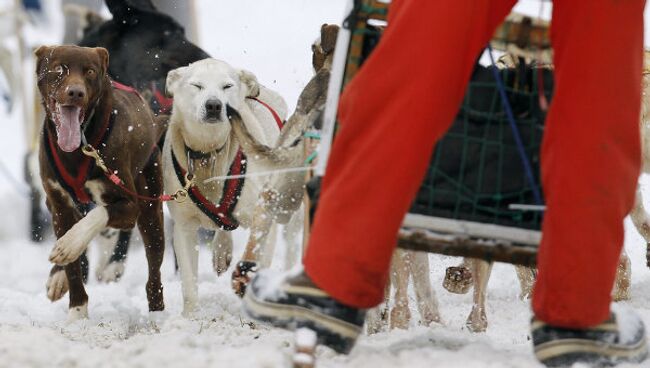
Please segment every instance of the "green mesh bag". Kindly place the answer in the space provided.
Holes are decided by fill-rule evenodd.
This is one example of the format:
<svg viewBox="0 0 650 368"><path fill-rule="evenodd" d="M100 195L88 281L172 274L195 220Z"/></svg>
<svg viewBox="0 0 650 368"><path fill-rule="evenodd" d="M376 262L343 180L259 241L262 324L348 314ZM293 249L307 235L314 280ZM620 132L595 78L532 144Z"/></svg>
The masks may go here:
<svg viewBox="0 0 650 368"><path fill-rule="evenodd" d="M511 205L537 205L530 182L527 178L522 159L515 142L513 131L507 119L492 68L477 64L456 118L450 129L437 144L424 180L409 212L425 216L492 224L531 230L541 229L542 212L511 209ZM551 99L553 84L552 72L548 69L538 69L527 64L520 58L518 67L498 70L506 87L506 94L514 113L517 127L533 172L535 185L541 192L540 177L540 151L546 113L540 107L540 93L544 93L547 103ZM356 1L355 10L346 21L352 32L345 73L344 84L350 81L380 40L383 27L372 24L372 20L385 20L388 6L373 0ZM509 39L509 27L502 29L502 38Z"/></svg>
<svg viewBox="0 0 650 368"><path fill-rule="evenodd" d="M509 208L511 204L536 205L533 189L527 179L522 161L498 91L492 68L477 65L474 71L459 112L452 126L436 146L425 178L409 213L443 218L493 224L539 231L543 213L536 211L524 211ZM540 89L550 102L553 86L551 70L534 68L523 65L517 68L499 70L506 87L506 91L526 153L531 164L537 187L542 188L539 181L540 151L544 126L545 112L540 108L539 97Z"/></svg>

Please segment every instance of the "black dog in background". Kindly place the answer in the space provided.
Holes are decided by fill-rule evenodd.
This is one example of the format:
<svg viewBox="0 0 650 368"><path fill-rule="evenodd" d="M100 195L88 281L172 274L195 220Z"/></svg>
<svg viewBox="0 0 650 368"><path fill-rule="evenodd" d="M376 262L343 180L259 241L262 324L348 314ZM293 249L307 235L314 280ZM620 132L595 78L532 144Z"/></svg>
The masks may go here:
<svg viewBox="0 0 650 368"><path fill-rule="evenodd" d="M113 80L135 88L151 101L151 106L156 113L169 113L169 101L164 98L165 80L169 71L209 57L205 51L193 44L186 38L184 28L171 17L158 11L150 0L106 0L106 4L113 16L111 20L93 25L86 30L79 46L104 47L109 51L110 59L109 74Z"/></svg>

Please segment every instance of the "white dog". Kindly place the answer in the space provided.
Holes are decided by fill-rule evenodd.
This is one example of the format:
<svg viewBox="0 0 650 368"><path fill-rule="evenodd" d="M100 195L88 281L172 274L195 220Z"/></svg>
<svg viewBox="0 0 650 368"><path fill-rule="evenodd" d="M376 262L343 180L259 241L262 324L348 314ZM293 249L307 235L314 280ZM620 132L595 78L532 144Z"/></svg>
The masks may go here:
<svg viewBox="0 0 650 368"><path fill-rule="evenodd" d="M196 309L198 301L197 282L198 255L197 234L199 227L216 230L213 264L219 273L225 271L232 257L232 239L229 231L239 226L250 229L260 195L266 183L265 177L207 180L211 178L265 171L264 162L253 155L246 157L232 128L227 111L232 108L247 117L245 123L249 132L261 143L273 146L278 138L287 113L286 103L278 94L258 84L255 76L247 71L235 69L225 62L212 59L206 59L169 72L167 79L167 90L174 98L173 111L165 140L163 154L164 185L167 193L174 193L185 188L189 193L185 202L169 202L169 208L174 221L174 247L181 275L184 304L183 315L189 315Z"/></svg>

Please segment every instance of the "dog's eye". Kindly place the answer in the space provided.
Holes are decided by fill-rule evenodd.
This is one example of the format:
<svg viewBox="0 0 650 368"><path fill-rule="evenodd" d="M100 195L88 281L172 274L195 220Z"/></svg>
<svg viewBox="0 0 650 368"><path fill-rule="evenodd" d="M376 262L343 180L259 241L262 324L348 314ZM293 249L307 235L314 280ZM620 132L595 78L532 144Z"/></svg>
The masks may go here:
<svg viewBox="0 0 650 368"><path fill-rule="evenodd" d="M204 89L203 85L196 83L191 83L191 85L195 87L199 90L203 90Z"/></svg>
<svg viewBox="0 0 650 368"><path fill-rule="evenodd" d="M58 74L63 74L64 70L64 66L62 64L58 64L60 65L55 66L50 72Z"/></svg>
<svg viewBox="0 0 650 368"><path fill-rule="evenodd" d="M233 87L233 84L229 84L231 83L224 85L223 88L225 90L229 89L229 88Z"/></svg>
<svg viewBox="0 0 650 368"><path fill-rule="evenodd" d="M95 70L93 69L89 69L86 71L86 75L90 78L94 78L96 74Z"/></svg>

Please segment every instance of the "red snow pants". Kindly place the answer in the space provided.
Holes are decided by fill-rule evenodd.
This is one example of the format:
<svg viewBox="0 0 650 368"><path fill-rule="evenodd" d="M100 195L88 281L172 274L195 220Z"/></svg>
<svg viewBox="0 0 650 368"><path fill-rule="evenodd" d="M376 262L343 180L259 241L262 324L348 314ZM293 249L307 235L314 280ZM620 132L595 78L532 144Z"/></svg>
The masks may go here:
<svg viewBox="0 0 650 368"><path fill-rule="evenodd" d="M344 92L339 107L340 129L334 143L323 184L321 198L304 264L306 272L319 287L344 304L366 309L381 302L400 225L420 185L436 142L450 126L462 100L475 60L516 1L512 0L394 0L389 15L389 25L376 49ZM596 325L609 317L610 295L623 242L623 221L633 204L640 167L639 121L641 90L644 0L554 0L551 35L554 47L555 87L544 136L542 152L542 181L547 206L538 261L539 272L533 300L534 314L552 325L578 328Z"/></svg>

